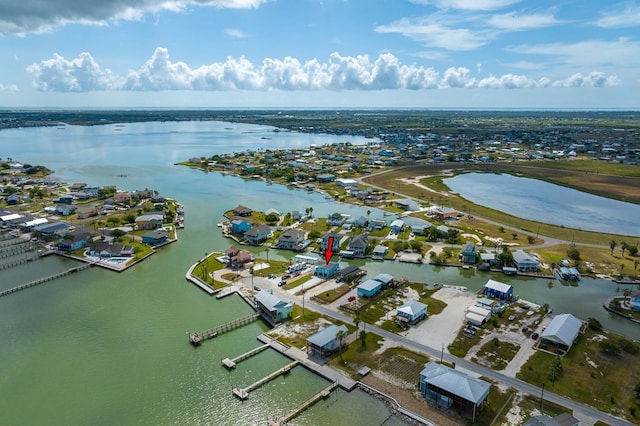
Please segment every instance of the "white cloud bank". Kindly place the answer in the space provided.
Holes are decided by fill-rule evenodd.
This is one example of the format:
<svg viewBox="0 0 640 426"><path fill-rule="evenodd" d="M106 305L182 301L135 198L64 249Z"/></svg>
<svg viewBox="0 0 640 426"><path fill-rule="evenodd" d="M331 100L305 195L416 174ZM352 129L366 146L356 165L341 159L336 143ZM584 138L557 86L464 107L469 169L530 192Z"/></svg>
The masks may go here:
<svg viewBox="0 0 640 426"><path fill-rule="evenodd" d="M34 86L40 91L79 92L117 90L130 91L164 91L173 90L218 91L248 90L259 91L281 90L285 91L308 90L394 90L401 89L416 90L458 88L481 88L508 89L562 87L603 87L614 86L620 83L617 77L595 71L585 75L577 73L565 79L553 81L545 77L533 79L524 75L507 74L500 76L474 77L469 69L462 67L448 68L442 74L431 67L401 64L395 56L385 52L372 62L366 54L354 57L332 53L327 64L314 59L302 63L296 58L286 57L282 60L269 58L264 59L261 64L255 65L242 56L238 59L229 57L226 61L193 68L183 62L171 62L168 49L159 47L144 65L124 76L115 75L108 69L102 69L89 53L82 53L77 58L69 60L56 53L49 59L31 65L26 69L33 77Z"/></svg>
<svg viewBox="0 0 640 426"><path fill-rule="evenodd" d="M119 0L59 0L53 1L31 0L1 0L0 5L0 35L24 35L30 33L40 33L47 32L56 27L77 23L92 25L104 25L114 20L140 20L147 14L168 11L178 12L196 6L222 8L245 9L257 8L268 0Z"/></svg>
<svg viewBox="0 0 640 426"><path fill-rule="evenodd" d="M17 85L9 85L7 86L0 83L0 93L17 93L19 90Z"/></svg>

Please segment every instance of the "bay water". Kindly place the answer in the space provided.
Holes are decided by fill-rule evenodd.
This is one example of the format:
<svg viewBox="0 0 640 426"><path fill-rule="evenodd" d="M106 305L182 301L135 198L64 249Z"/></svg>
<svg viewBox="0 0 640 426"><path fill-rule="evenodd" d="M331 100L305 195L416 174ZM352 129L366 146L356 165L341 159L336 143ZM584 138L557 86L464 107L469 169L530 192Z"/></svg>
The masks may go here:
<svg viewBox="0 0 640 426"><path fill-rule="evenodd" d="M338 142L365 143L363 138L278 132L269 127L212 122L185 122L177 123L136 123L114 126L14 129L0 132L0 158L10 157L25 163L45 165L66 181L115 186L124 190L151 188L185 206L186 228L179 231L179 241L164 248L146 260L122 273L90 268L0 299L0 424L14 425L123 424L212 424L235 425L264 424L271 416L280 416L325 387L329 383L301 367L253 391L247 401L241 402L230 393L233 387L246 386L290 362L287 358L269 349L239 364L232 372L223 368L220 361L261 345L255 337L268 328L260 321L241 327L194 348L188 342L187 333L205 330L252 312L238 296L215 300L183 278L188 268L206 253L225 250L229 245L216 226L224 212L240 204L259 210L274 208L283 212L313 207L316 217L338 211L354 215L366 214L366 208L340 204L324 199L320 194L173 165L179 160L247 149L301 147ZM384 272L417 281L463 285L475 291L491 277L513 285L520 296L537 303L549 303L555 312L570 312L582 318L596 317L610 330L631 337L638 336L637 325L611 315L599 306L606 297L616 294L617 285L605 280L582 280L577 287L567 287L544 280L506 277L459 269L383 262L353 261L373 274ZM382 403L359 391L349 393L338 390L291 422L300 425L348 425L402 424ZM76 266L73 261L52 256L0 271L0 290ZM269 258L286 259L293 253L270 250ZM382 217L382 212L372 208L372 218ZM264 257L264 251L256 247L253 252Z"/></svg>

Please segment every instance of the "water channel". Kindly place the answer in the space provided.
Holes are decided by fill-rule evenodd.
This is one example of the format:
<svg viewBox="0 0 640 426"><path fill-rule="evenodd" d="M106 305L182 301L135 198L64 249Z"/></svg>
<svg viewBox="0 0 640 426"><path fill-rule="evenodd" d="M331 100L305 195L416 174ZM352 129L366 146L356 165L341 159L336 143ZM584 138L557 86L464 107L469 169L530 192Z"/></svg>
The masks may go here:
<svg viewBox="0 0 640 426"><path fill-rule="evenodd" d="M48 166L66 180L94 185L114 185L125 190L153 188L185 205L186 228L179 233L180 240L123 273L91 268L0 299L0 423L15 425L48 424L218 424L233 425L264 424L269 417L283 414L327 385L325 380L300 367L253 392L244 403L231 396L232 387L245 386L288 363L288 359L270 349L246 361L229 373L219 363L259 345L255 337L268 328L261 322L249 324L194 348L188 344L186 332L204 330L250 313L250 308L237 297L215 300L184 280L185 271L205 253L229 247L216 226L224 211L241 203L256 209L303 210L311 205L318 216L338 211L355 215L367 214L365 208L336 204L319 194L172 165L190 157L264 147L298 147L348 141L361 144L364 140L352 137L274 132L269 127L206 122L146 123L110 126L19 129L0 132L0 157ZM382 271L413 280L463 285L475 290L491 278L511 283L522 298L551 305L556 312L571 312L580 317L596 316L609 329L631 337L638 335L637 326L607 313L599 305L617 290L615 284L604 280L582 280L577 288L541 280L505 277L458 269L391 263L360 262L372 275ZM402 424L380 402L360 392L334 391L330 398L319 403L295 419L291 424L312 425L324 424L330 415L332 425ZM69 268L75 263L54 256L0 271L0 290ZM271 250L270 258L292 256ZM382 213L374 209L371 218L382 217Z"/></svg>

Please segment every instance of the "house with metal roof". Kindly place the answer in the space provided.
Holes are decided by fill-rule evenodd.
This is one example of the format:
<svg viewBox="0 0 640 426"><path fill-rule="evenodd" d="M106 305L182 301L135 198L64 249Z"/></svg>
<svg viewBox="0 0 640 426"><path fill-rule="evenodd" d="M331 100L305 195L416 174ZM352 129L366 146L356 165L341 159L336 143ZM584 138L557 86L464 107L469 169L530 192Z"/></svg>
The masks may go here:
<svg viewBox="0 0 640 426"><path fill-rule="evenodd" d="M502 300L511 300L513 297L513 286L503 283L491 279L486 282L483 288L483 293L484 295Z"/></svg>
<svg viewBox="0 0 640 426"><path fill-rule="evenodd" d="M420 374L420 390L427 400L435 404L440 407L448 408L452 408L464 415L470 416L474 421L477 413L481 411L487 399L491 385L487 382L470 376L462 372L434 362L428 362Z"/></svg>
<svg viewBox="0 0 640 426"><path fill-rule="evenodd" d="M320 329L319 331L307 338L307 351L308 355L317 355L321 357L327 356L339 348L341 344L344 345L344 339L339 339L339 332L342 332L345 338L346 338L348 331L347 327L344 325L337 326L333 324Z"/></svg>
<svg viewBox="0 0 640 426"><path fill-rule="evenodd" d="M369 279L361 283L357 287L357 293L358 297L363 297L370 298L374 296L381 290L383 285L380 281L373 279Z"/></svg>
<svg viewBox="0 0 640 426"><path fill-rule="evenodd" d="M477 253L475 244L472 242L467 242L463 247L461 251L461 259L462 263L475 264L477 260Z"/></svg>
<svg viewBox="0 0 640 426"><path fill-rule="evenodd" d="M156 246L164 243L168 241L169 237L168 233L153 230L146 233L142 235L142 242L152 246Z"/></svg>
<svg viewBox="0 0 640 426"><path fill-rule="evenodd" d="M407 323L412 325L425 318L426 318L428 305L417 301L409 301L397 309L396 314L396 320L402 323Z"/></svg>
<svg viewBox="0 0 640 426"><path fill-rule="evenodd" d="M290 318L293 307L292 302L284 300L274 295L269 290L262 290L255 295L255 299L258 311L265 319L273 325L280 323Z"/></svg>
<svg viewBox="0 0 640 426"><path fill-rule="evenodd" d="M393 275L386 273L381 273L377 275L373 278L373 279L380 282L385 287L391 285L394 280L394 279Z"/></svg>
<svg viewBox="0 0 640 426"><path fill-rule="evenodd" d="M327 278L327 279L332 277L336 274L340 267L339 263L335 262L330 262L327 264L323 264L316 266L314 273L317 276L323 278Z"/></svg>
<svg viewBox="0 0 640 426"><path fill-rule="evenodd" d="M549 324L540 335L541 342L539 348L557 353L563 355L568 352L582 330L584 322L570 314L561 314L555 316Z"/></svg>
<svg viewBox="0 0 640 426"><path fill-rule="evenodd" d="M527 253L522 250L517 250L512 253L513 259L515 265L518 270L524 272L533 271L537 271L540 267L540 261L535 257Z"/></svg>

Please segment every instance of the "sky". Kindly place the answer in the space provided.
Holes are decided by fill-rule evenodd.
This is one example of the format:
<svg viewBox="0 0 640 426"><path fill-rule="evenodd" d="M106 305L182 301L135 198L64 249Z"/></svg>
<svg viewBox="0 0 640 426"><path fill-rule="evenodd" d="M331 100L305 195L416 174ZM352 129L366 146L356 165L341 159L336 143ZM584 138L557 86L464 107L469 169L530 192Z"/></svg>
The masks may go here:
<svg viewBox="0 0 640 426"><path fill-rule="evenodd" d="M567 0L562 2L543 0L69 0L1 0L0 7L0 108L297 108L612 109L640 109L640 0L623 1Z"/></svg>

